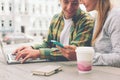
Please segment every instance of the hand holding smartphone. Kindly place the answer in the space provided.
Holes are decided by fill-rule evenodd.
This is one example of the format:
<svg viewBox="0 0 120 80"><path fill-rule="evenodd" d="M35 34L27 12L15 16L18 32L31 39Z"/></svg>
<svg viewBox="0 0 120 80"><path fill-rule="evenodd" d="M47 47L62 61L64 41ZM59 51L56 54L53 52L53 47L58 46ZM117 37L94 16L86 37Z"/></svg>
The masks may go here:
<svg viewBox="0 0 120 80"><path fill-rule="evenodd" d="M60 43L60 42L53 40L51 40L52 43L62 48L64 48L63 44Z"/></svg>

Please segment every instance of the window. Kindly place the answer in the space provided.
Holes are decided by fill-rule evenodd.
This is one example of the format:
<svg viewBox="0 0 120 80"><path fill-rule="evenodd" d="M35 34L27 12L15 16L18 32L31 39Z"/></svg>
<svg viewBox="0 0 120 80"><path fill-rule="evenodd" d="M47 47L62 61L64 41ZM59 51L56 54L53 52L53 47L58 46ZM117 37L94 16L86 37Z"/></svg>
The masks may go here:
<svg viewBox="0 0 120 80"><path fill-rule="evenodd" d="M25 13L29 12L28 11L28 5L29 4L25 3Z"/></svg>
<svg viewBox="0 0 120 80"><path fill-rule="evenodd" d="M13 4L9 3L9 10L11 13L12 9L12 5Z"/></svg>
<svg viewBox="0 0 120 80"><path fill-rule="evenodd" d="M27 7L25 7L25 11L27 14Z"/></svg>
<svg viewBox="0 0 120 80"><path fill-rule="evenodd" d="M12 27L12 20L9 20L9 26Z"/></svg>
<svg viewBox="0 0 120 80"><path fill-rule="evenodd" d="M1 8L3 12L4 10L4 3L1 3Z"/></svg>
<svg viewBox="0 0 120 80"><path fill-rule="evenodd" d="M24 33L25 33L25 27L23 26L21 26L21 32Z"/></svg>
<svg viewBox="0 0 120 80"><path fill-rule="evenodd" d="M4 20L1 20L1 26L4 27Z"/></svg>

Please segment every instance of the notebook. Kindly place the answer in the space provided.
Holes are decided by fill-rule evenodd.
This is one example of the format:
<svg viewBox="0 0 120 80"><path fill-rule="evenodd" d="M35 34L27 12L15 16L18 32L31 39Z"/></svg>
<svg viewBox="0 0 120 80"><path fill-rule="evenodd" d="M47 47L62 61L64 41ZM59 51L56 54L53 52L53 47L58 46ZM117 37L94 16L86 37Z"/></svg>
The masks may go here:
<svg viewBox="0 0 120 80"><path fill-rule="evenodd" d="M6 63L9 64L14 64L21 63L21 58L19 61L15 60L15 58L16 56L11 53L13 52L9 51L3 51L6 49L4 49L2 41L0 39L0 45L1 51L4 57ZM23 63L30 63L43 62L48 61L48 59L44 59L38 58L34 59L30 58ZM5 53L6 52L8 53Z"/></svg>

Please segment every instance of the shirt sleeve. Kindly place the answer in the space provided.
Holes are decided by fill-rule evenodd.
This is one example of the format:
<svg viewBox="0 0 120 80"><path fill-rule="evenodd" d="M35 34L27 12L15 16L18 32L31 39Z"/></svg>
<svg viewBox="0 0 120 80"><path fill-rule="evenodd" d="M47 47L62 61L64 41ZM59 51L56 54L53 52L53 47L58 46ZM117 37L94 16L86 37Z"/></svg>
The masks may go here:
<svg viewBox="0 0 120 80"><path fill-rule="evenodd" d="M76 45L76 46L91 46L92 34L93 34L93 26L94 26L94 20L91 18L90 17L84 17L84 18L82 18L82 20L79 20L79 22L77 24L79 25L76 26L77 27L76 30L74 30L74 33L72 34L73 35L73 38L72 41L70 42L70 45ZM80 19L81 19L81 18Z"/></svg>
<svg viewBox="0 0 120 80"><path fill-rule="evenodd" d="M118 16L114 16L111 20L109 24L109 29L108 30L111 42L112 46L112 49L110 53L106 53L104 52L105 53L96 52L93 60L93 65L104 65L109 66L120 67L120 21L119 23L120 19Z"/></svg>
<svg viewBox="0 0 120 80"><path fill-rule="evenodd" d="M70 41L70 45L83 46L90 46L91 42L93 29L94 21L94 20L89 17L85 16L84 17L84 18L78 20L78 23L76 23L76 26L71 27L74 28L72 32L74 33L72 34L70 35L73 36ZM47 40L41 45L37 45L33 46L33 48L38 49L39 49L41 54L42 58L47 58L51 59L51 57L54 61L54 59L57 60L57 59L60 60L66 60L66 58L59 52L57 48L54 47L57 47L48 41L53 39L53 35L52 31L53 32L52 30L55 28L53 28L54 24L54 20L53 20L50 26L49 30L49 34Z"/></svg>
<svg viewBox="0 0 120 80"><path fill-rule="evenodd" d="M53 60L61 60L59 59L63 60L66 60L64 56L63 58L63 56L59 51L54 44L49 41L54 39L53 36L54 35L53 32L54 27L56 22L55 21L58 16L59 15L55 15L51 21L50 28L49 26L48 36L46 40L44 40L42 44L35 44L31 46L35 49L38 49L40 52L40 58L45 58Z"/></svg>

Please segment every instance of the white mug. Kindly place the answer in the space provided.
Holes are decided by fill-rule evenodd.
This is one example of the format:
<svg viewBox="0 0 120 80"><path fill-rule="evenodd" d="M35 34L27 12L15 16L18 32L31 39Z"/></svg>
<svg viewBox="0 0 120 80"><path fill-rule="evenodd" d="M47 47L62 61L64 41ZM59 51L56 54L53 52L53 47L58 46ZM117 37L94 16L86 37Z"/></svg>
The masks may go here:
<svg viewBox="0 0 120 80"><path fill-rule="evenodd" d="M94 51L93 47L77 47L75 51L76 51L77 60L77 64L79 73L87 73L91 72L92 68L92 63L93 59Z"/></svg>

